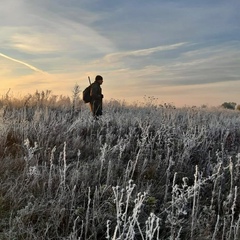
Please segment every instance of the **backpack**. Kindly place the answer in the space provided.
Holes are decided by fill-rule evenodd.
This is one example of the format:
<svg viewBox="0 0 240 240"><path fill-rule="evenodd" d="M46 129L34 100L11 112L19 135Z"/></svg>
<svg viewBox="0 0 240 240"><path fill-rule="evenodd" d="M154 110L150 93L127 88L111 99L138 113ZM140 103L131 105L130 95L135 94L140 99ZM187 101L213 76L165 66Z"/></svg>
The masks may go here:
<svg viewBox="0 0 240 240"><path fill-rule="evenodd" d="M85 89L83 92L83 100L85 103L89 103L91 100L90 92L91 90L91 85L90 85L86 88Z"/></svg>
<svg viewBox="0 0 240 240"><path fill-rule="evenodd" d="M85 89L83 92L83 100L85 103L89 103L91 100L90 92L91 90L91 84L92 86L90 79L90 77L88 77L89 83L90 85L86 88Z"/></svg>

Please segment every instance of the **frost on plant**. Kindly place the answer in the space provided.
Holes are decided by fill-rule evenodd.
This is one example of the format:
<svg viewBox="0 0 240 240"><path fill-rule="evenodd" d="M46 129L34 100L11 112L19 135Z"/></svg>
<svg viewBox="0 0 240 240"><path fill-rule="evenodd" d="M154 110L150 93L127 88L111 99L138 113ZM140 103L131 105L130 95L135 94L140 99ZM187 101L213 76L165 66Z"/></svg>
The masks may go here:
<svg viewBox="0 0 240 240"><path fill-rule="evenodd" d="M134 200L133 195L133 191L136 186L131 179L128 184L125 188L121 188L118 186L112 188L114 193L115 199L114 199L116 207L116 224L113 232L113 236L110 238L110 220L107 221L107 239L133 239L136 235L142 239L159 239L159 228L160 228L159 224L160 220L155 214L151 213L145 223L141 223L140 217L141 211L144 205L144 201L146 200L147 192L142 193L138 193Z"/></svg>

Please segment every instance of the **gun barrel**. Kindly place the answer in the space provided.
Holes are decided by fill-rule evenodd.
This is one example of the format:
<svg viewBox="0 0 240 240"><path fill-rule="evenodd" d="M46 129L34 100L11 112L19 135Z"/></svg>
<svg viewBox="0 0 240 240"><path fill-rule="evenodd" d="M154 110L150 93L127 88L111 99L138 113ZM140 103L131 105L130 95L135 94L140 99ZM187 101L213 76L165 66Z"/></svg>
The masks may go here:
<svg viewBox="0 0 240 240"><path fill-rule="evenodd" d="M88 77L89 83L91 86L91 81L89 76Z"/></svg>

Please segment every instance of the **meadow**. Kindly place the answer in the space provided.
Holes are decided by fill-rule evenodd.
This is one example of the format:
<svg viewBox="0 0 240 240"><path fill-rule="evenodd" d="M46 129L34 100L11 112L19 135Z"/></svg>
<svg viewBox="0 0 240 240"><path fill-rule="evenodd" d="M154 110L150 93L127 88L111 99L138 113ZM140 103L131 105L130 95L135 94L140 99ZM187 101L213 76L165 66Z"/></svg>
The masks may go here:
<svg viewBox="0 0 240 240"><path fill-rule="evenodd" d="M121 101L113 100L104 102L104 115L97 121L92 118L88 107L75 95L72 101L69 97L51 95L50 92L38 92L19 99L9 97L3 98L0 102L1 115L0 124L0 240L9 240L88 240L114 239L125 240L132 239L149 240L162 239L227 240L240 240L240 111L215 108L176 108L169 104L157 105L150 98L142 104L128 105Z"/></svg>

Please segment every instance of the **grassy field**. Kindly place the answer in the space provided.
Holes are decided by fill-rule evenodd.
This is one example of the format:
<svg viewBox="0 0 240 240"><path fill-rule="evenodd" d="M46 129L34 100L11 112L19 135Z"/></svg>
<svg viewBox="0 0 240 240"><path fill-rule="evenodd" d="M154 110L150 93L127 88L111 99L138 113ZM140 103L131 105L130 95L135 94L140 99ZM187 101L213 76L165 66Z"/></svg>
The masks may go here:
<svg viewBox="0 0 240 240"><path fill-rule="evenodd" d="M91 116L88 107L79 100L73 103L69 98L52 96L43 92L20 99L3 99L0 103L1 110L0 139L0 240L30 240L62 239L66 240L91 239L144 239L148 240L159 239L191 239L198 240L217 239L240 239L240 111L207 108L175 108L170 105L158 106L147 100L143 105L126 106L123 102L109 101L104 103L104 114L100 120L94 121Z"/></svg>

